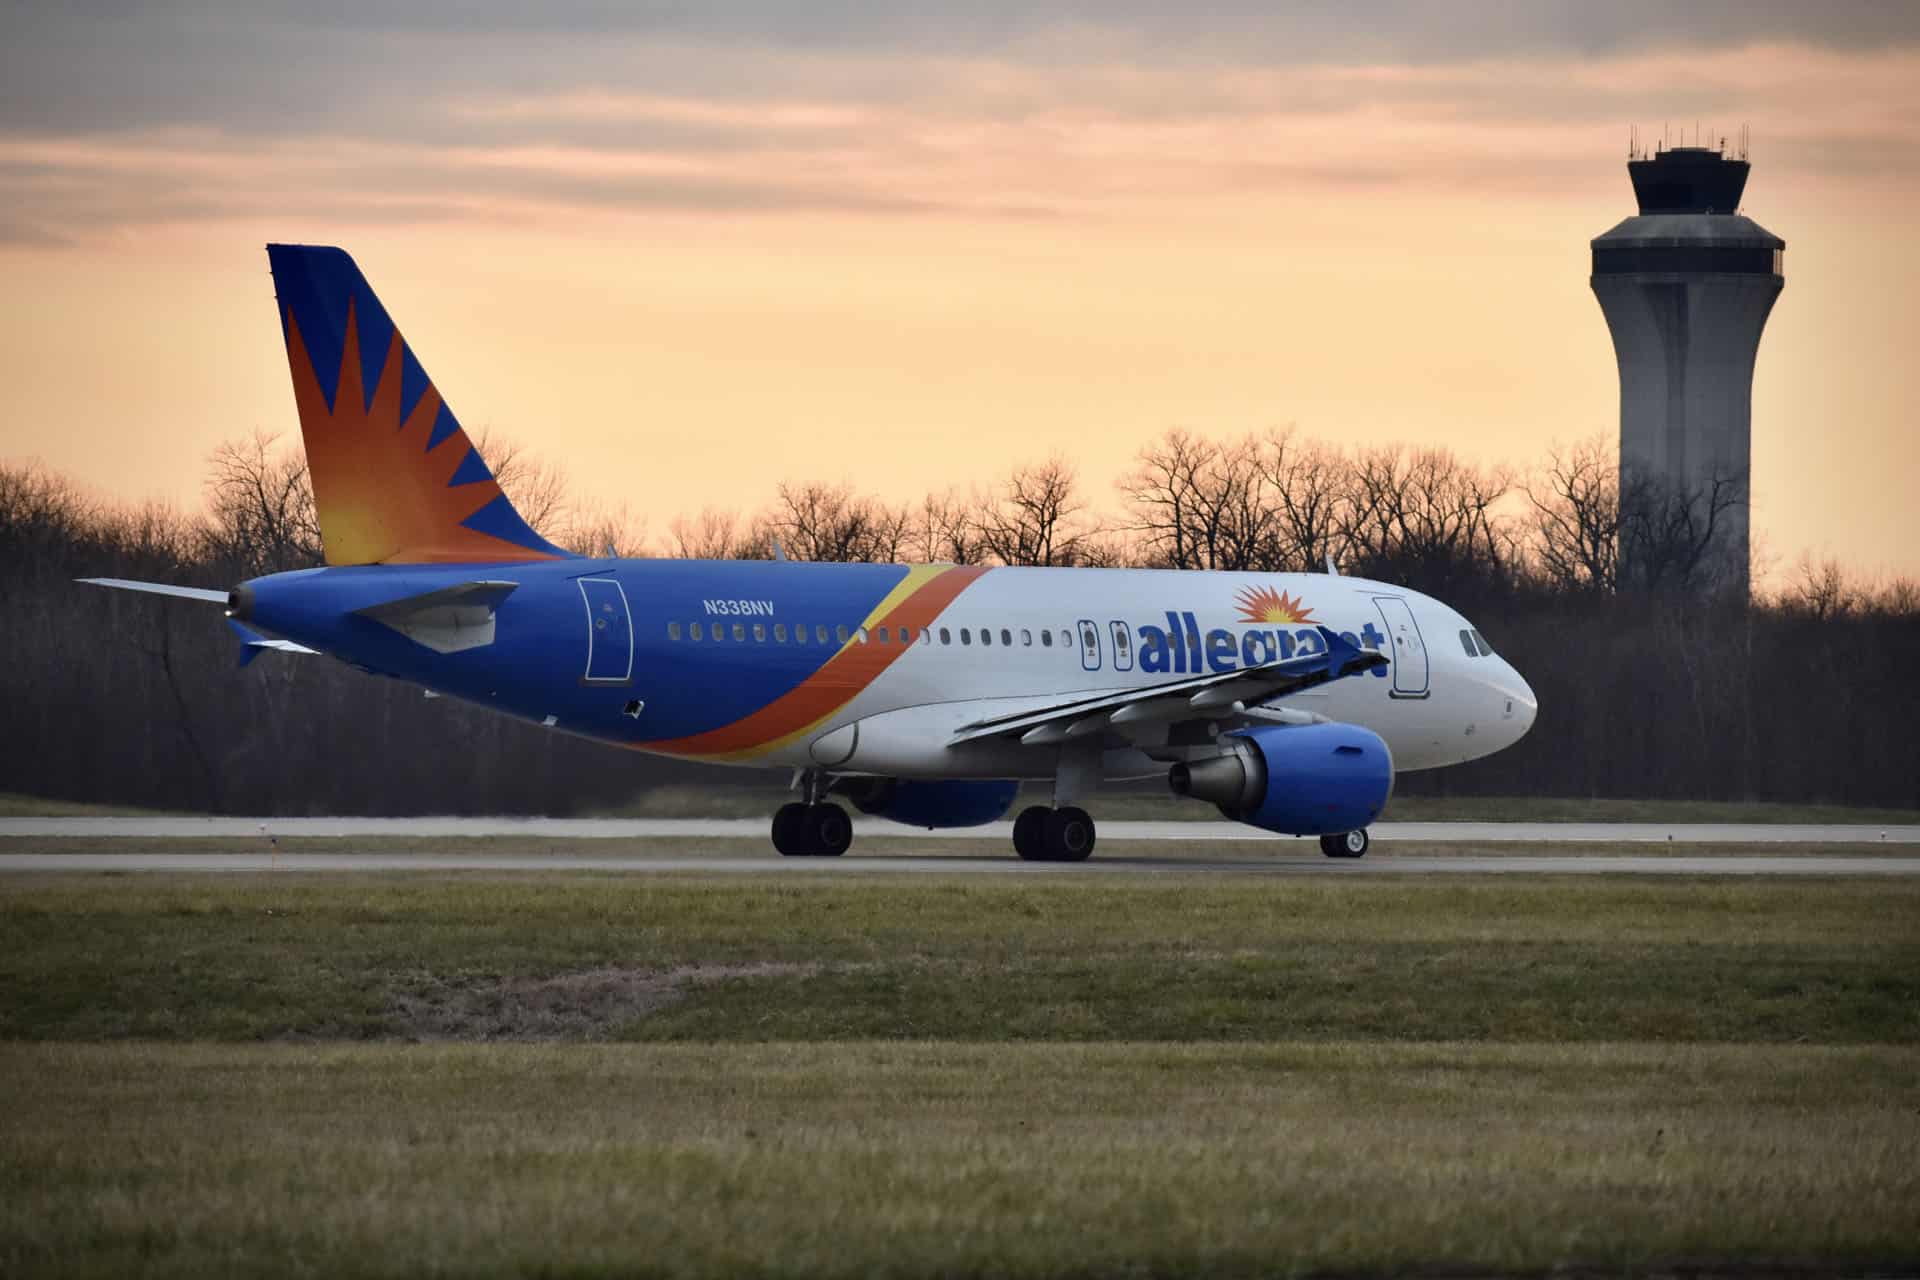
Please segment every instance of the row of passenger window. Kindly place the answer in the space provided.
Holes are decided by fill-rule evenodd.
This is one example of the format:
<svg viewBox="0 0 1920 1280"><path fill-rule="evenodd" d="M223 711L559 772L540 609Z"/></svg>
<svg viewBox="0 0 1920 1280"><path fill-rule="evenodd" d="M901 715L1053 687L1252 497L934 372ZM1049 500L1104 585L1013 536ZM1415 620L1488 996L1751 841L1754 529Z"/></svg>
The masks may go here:
<svg viewBox="0 0 1920 1280"><path fill-rule="evenodd" d="M764 643L807 645L874 643L885 645L952 645L955 641L955 628L922 628L878 626L874 628L799 624L742 622L704 624L698 621L683 625L678 621L666 623L669 641ZM1055 633L1047 629L980 628L962 627L956 630L959 645L1015 647L1054 647ZM1059 647L1071 649L1074 643L1071 629L1061 629L1058 634Z"/></svg>

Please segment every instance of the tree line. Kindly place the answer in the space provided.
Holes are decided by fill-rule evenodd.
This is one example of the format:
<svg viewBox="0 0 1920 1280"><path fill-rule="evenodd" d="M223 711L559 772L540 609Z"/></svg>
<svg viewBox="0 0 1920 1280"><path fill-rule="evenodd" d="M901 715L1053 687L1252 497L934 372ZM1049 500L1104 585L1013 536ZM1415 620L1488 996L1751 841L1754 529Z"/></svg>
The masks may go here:
<svg viewBox="0 0 1920 1280"><path fill-rule="evenodd" d="M481 445L504 489L541 534L581 554L1058 565L1349 573L1407 585L1459 606L1534 685L1543 707L1533 733L1516 748L1468 766L1400 778L1402 791L1779 800L1920 807L1920 592L1911 581L1864 584L1835 564L1803 562L1791 584L1761 599L1731 589L1713 552L1715 527L1745 498L1736 477L1684 494L1618 470L1604 441L1557 450L1530 472L1478 465L1442 448L1339 448L1283 430L1219 438L1173 429L1144 447L1099 508L1061 457L1013 468L992 486L898 502L833 483L789 481L754 513L710 509L673 519L656 540L643 519L580 501L557 469L498 438ZM257 434L222 444L210 458L203 511L104 502L37 465L0 464L0 679L9 731L0 737L1 789L100 802L257 813L563 812L622 801L664 782L752 780L753 775L657 760L529 726L324 661L269 655L239 672L213 609L75 585L77 576L120 576L223 588L255 575L321 563L318 525L299 447Z"/></svg>

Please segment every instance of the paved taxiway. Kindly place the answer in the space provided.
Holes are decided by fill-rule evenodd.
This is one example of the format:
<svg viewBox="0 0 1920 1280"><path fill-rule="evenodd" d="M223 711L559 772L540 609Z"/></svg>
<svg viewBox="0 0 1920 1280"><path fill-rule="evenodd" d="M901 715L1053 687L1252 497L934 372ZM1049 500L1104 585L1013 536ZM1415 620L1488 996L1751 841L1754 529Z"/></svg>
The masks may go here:
<svg viewBox="0 0 1920 1280"><path fill-rule="evenodd" d="M823 875L1245 874L1256 875L1632 875L1760 877L1824 876L1909 878L1920 875L1920 858L1872 856L1622 856L1618 855L1372 856L1357 861L1298 856L1171 858L1132 854L1100 856L1081 864L1027 863L1012 857L850 856L835 859L746 856L470 854L270 854L267 853L0 854L0 872L338 872L409 871L689 873L754 876Z"/></svg>
<svg viewBox="0 0 1920 1280"><path fill-rule="evenodd" d="M288 838L556 838L560 839L767 838L767 819L262 818L142 817L33 817L0 819L0 837L141 838L151 839L252 837L265 833ZM1779 845L1866 844L1920 845L1920 825L1563 823L1410 822L1377 824L1369 829L1375 843L1519 844L1618 843ZM1277 850L1289 847L1288 839L1240 824L1217 821L1101 821L1100 839L1267 844ZM877 820L855 820L856 838L979 840L1011 847L1011 822L956 830L926 831Z"/></svg>

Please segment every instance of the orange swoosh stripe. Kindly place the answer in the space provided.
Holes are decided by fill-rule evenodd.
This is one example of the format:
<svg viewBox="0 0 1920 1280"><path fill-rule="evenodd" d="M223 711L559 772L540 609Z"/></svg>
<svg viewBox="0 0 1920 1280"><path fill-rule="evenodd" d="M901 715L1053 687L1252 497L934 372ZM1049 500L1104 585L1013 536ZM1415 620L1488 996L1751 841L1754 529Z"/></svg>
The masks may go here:
<svg viewBox="0 0 1920 1280"><path fill-rule="evenodd" d="M886 645L851 640L806 681L758 711L723 727L687 737L636 744L648 750L714 759L742 759L765 755L816 729L849 702L911 648L911 643ZM962 591L988 570L983 567L917 566L870 612L863 626L909 627L916 633L933 621Z"/></svg>

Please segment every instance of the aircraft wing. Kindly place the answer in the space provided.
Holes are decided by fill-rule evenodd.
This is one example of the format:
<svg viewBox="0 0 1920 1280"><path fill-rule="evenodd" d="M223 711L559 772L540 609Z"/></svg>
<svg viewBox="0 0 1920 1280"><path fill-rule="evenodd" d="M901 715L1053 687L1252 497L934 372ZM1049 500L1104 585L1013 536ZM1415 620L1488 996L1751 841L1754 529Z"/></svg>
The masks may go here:
<svg viewBox="0 0 1920 1280"><path fill-rule="evenodd" d="M1027 745L1044 745L1111 729L1123 731L1128 724L1207 718L1224 719L1244 714L1251 708L1258 719L1258 704L1386 664L1387 658L1374 650L1362 649L1324 626L1318 628L1327 651L1255 666L1175 680L1163 684L1070 700L1033 710L980 720L961 727L950 740L950 745L994 737L1013 737Z"/></svg>
<svg viewBox="0 0 1920 1280"><path fill-rule="evenodd" d="M227 604L229 599L228 591L187 587L170 584L111 578L84 578L76 580L83 584L155 594L210 603Z"/></svg>

